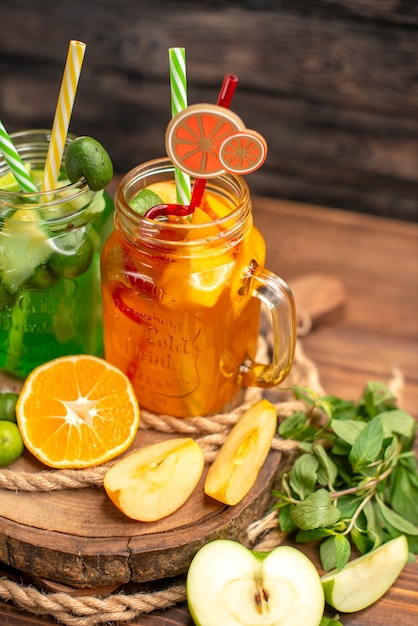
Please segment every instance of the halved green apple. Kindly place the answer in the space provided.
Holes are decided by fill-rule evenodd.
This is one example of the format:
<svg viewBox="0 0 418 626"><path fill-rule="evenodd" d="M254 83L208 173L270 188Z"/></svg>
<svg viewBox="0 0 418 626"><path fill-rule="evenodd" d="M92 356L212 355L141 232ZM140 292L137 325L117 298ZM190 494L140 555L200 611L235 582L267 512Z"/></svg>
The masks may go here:
<svg viewBox="0 0 418 626"><path fill-rule="evenodd" d="M405 536L402 535L351 561L341 570L333 570L322 576L321 580L327 602L338 611L350 613L361 610L371 605L386 593L398 577L408 560L408 544Z"/></svg>
<svg viewBox="0 0 418 626"><path fill-rule="evenodd" d="M292 547L280 546L267 553L252 552L238 542L227 540L214 540L201 548L193 559L188 571L186 583L187 600L190 613L197 626L318 626L322 618L324 609L324 595L319 575L313 563L300 551Z"/></svg>
<svg viewBox="0 0 418 626"><path fill-rule="evenodd" d="M190 496L197 484L203 471L204 463L204 457L203 452L199 445L191 438L175 438L155 443L142 448L117 462L109 469L104 478L104 487L111 500L124 514L133 519L146 522L155 521L167 516L177 510Z"/></svg>
<svg viewBox="0 0 418 626"><path fill-rule="evenodd" d="M230 432L225 440L207 474L204 487L205 493L214 499L229 505L234 505L241 501L255 483L259 472L269 452L277 427L277 410L269 401L264 399L256 403L246 411Z"/></svg>

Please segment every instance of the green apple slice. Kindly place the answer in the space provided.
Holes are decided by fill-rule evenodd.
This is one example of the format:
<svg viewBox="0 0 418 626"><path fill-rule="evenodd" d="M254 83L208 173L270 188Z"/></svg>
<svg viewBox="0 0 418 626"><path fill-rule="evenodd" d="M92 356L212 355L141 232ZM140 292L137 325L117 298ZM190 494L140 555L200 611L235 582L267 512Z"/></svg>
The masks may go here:
<svg viewBox="0 0 418 626"><path fill-rule="evenodd" d="M408 560L408 544L405 536L402 535L351 561L341 570L333 570L322 576L321 580L327 602L338 611L349 613L361 610L369 606L379 599L393 584L401 572Z"/></svg>
<svg viewBox="0 0 418 626"><path fill-rule="evenodd" d="M193 559L187 574L186 587L188 607L196 626L318 626L322 618L324 609L324 595L319 575L312 562L300 551L292 547L280 546L267 553L252 552L238 542L223 539L211 541L201 548Z"/></svg>

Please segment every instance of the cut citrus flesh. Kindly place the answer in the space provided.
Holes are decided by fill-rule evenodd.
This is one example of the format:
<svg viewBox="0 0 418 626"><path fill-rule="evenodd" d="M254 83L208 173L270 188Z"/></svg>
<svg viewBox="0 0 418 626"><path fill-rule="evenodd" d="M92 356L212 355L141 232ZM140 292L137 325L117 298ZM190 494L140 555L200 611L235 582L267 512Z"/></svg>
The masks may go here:
<svg viewBox="0 0 418 626"><path fill-rule="evenodd" d="M175 184L171 181L160 181L150 184L145 188L155 193L161 200L162 204L177 204L177 196Z"/></svg>
<svg viewBox="0 0 418 626"><path fill-rule="evenodd" d="M203 177L216 177L225 171L219 160L218 154L219 148L226 138L240 130L244 130L245 126L241 119L233 112L218 105L204 104L196 104L188 107L173 118L168 125L166 135L166 152L174 164L184 172L192 176Z"/></svg>
<svg viewBox="0 0 418 626"><path fill-rule="evenodd" d="M14 192L20 192L20 187L13 173L10 171L0 177L0 189L5 191ZM29 175L33 178L33 175L31 171L31 167L29 163L24 165Z"/></svg>
<svg viewBox="0 0 418 626"><path fill-rule="evenodd" d="M26 447L32 454L46 465L56 468L84 468L101 464L119 455L130 446L138 429L140 417L139 406L129 379L118 369L104 360L90 355L76 355L57 358L38 367L30 373L23 386L16 408L17 421Z"/></svg>

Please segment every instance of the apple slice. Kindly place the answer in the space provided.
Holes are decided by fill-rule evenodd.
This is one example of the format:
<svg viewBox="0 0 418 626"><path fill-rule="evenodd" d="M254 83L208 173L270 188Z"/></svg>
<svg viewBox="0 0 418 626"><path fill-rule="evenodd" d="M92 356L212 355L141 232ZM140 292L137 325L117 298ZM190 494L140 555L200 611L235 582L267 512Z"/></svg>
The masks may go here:
<svg viewBox="0 0 418 626"><path fill-rule="evenodd" d="M401 572L408 560L408 544L405 536L402 535L351 561L341 570L333 570L322 576L321 580L327 602L338 611L350 613L361 610L369 606L379 599L393 584Z"/></svg>
<svg viewBox="0 0 418 626"><path fill-rule="evenodd" d="M267 553L252 552L238 542L220 539L208 543L199 550L192 561L187 574L186 587L187 600L190 613L196 626L318 626L322 618L324 609L324 594L318 572L311 561L301 552L294 547L280 546Z"/></svg>
<svg viewBox="0 0 418 626"><path fill-rule="evenodd" d="M269 452L277 427L277 412L274 406L267 400L261 400L248 409L232 429L221 447L215 460L208 471L204 487L205 493L211 497L228 505L234 505L241 501L255 483L259 472Z"/></svg>
<svg viewBox="0 0 418 626"><path fill-rule="evenodd" d="M200 479L204 465L204 458L202 450L192 438L176 438L163 441L144 447L115 463L105 475L104 480L104 487L112 502L126 515L135 520L147 522L155 521L169 515L178 509L189 497Z"/></svg>

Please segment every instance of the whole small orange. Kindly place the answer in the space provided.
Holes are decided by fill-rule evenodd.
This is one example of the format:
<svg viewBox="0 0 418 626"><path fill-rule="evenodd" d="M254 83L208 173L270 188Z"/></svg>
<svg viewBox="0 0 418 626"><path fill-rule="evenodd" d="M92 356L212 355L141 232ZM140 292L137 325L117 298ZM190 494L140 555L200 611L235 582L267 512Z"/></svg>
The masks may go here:
<svg viewBox="0 0 418 626"><path fill-rule="evenodd" d="M114 458L123 452L131 445L139 427L140 411L132 385L124 373L103 359L88 355L76 355L57 358L35 368L26 379L16 406L17 421L26 448L43 463L54 468L85 468L101 464Z"/></svg>

